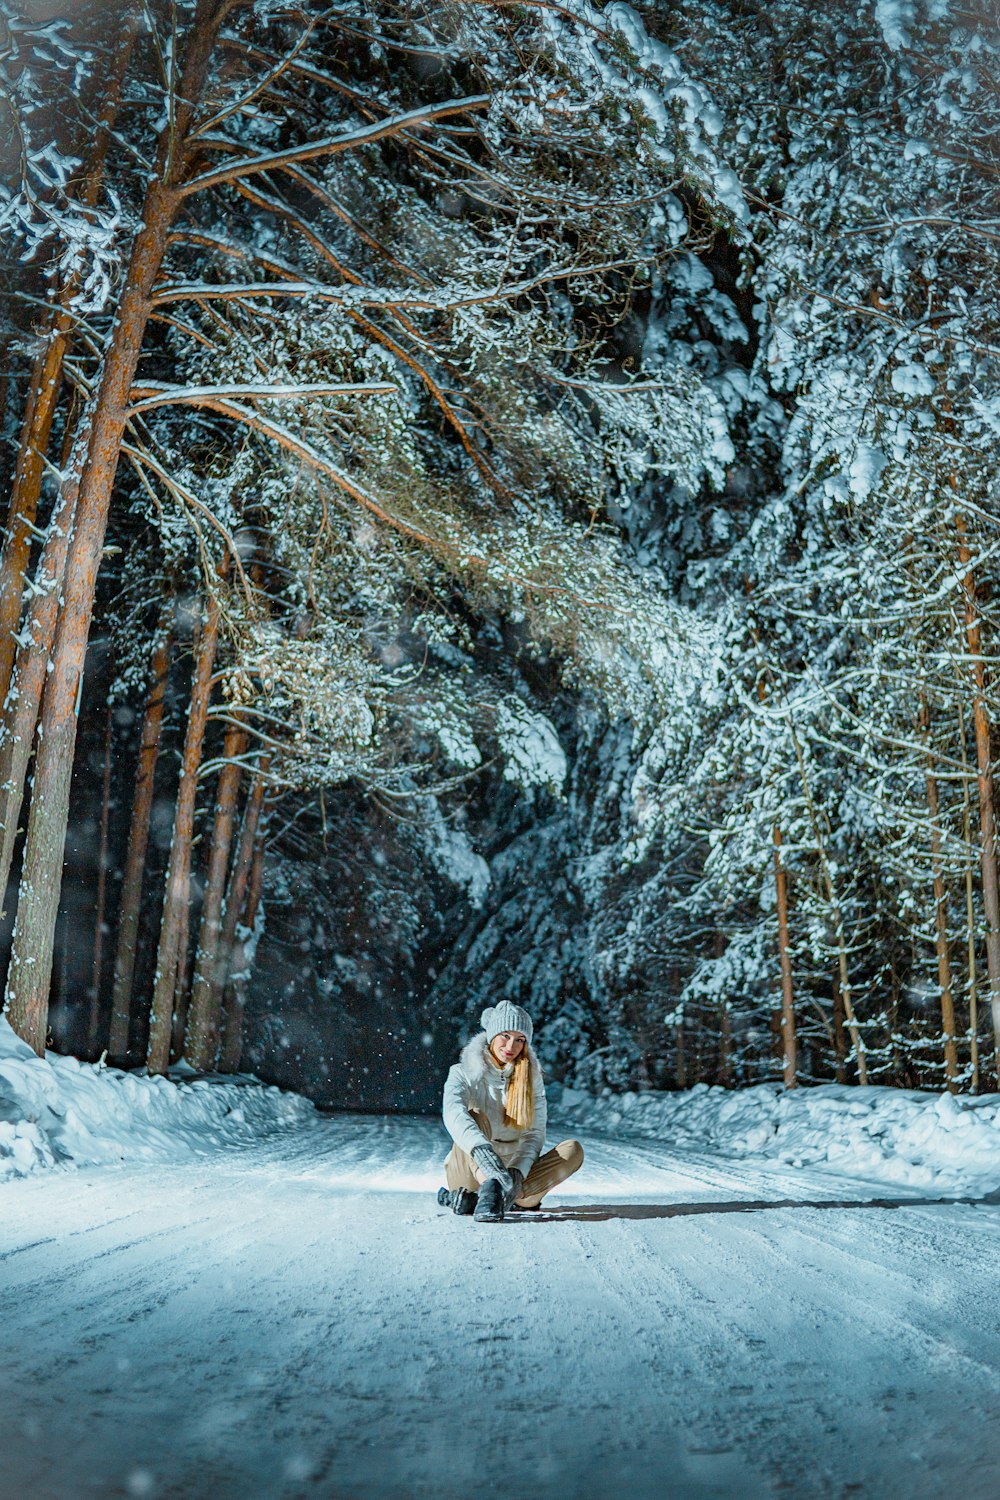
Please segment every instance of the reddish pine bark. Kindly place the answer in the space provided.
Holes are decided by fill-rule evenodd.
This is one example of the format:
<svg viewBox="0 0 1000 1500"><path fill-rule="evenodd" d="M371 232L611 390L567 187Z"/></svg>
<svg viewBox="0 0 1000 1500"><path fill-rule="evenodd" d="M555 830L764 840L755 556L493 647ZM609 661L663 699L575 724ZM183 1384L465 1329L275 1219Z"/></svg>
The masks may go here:
<svg viewBox="0 0 1000 1500"><path fill-rule="evenodd" d="M12 1027L41 1054L44 1047L55 918L58 907L79 697L99 562L105 536L112 489L126 417L127 402L150 306L149 297L161 262L174 209L172 192L157 178L146 198L144 225L136 241L103 374L89 417L90 441L78 493L74 528L67 555L62 609L42 705L31 808L7 985L7 1008Z"/></svg>
<svg viewBox="0 0 1000 1500"><path fill-rule="evenodd" d="M980 1078L976 944L976 932L973 885L973 867L971 858L966 862L965 879L966 911L966 940L968 985L967 992L971 1073L970 1078L970 1089L975 1094L979 1092ZM963 798L963 840L967 850L972 851L970 781L966 745L965 715L960 701L958 707L960 745L963 770L962 786Z"/></svg>
<svg viewBox="0 0 1000 1500"><path fill-rule="evenodd" d="M220 1020L216 998L218 994L217 973L221 958L220 947L223 902L242 768L238 760L247 745L246 731L237 721L227 725L223 749L224 764L219 775L216 812L207 872L195 969L188 1014L184 1055L193 1068L207 1071L214 1067L219 1040Z"/></svg>
<svg viewBox="0 0 1000 1500"><path fill-rule="evenodd" d="M44 351L37 359L32 374L30 392L24 418L7 519L3 552L0 562L0 703L7 698L17 650L16 633L23 601L24 579L28 564L44 470L44 462L61 382L62 363L71 322L69 315L61 310L55 314L50 339Z"/></svg>
<svg viewBox="0 0 1000 1500"><path fill-rule="evenodd" d="M73 323L70 307L79 287L79 276L74 274L61 290L46 344L35 361L22 427L0 567L0 703L6 701L17 649L14 638L21 610L24 579L29 560L48 443L62 385L62 371ZM112 127L120 106L122 89L137 30L141 6L133 0L122 20L122 26L97 116L95 133L79 195L80 204L92 209L98 201Z"/></svg>
<svg viewBox="0 0 1000 1500"><path fill-rule="evenodd" d="M105 927L106 882L108 855L113 729L113 711L109 705L106 716L98 864L98 875L96 895L94 951L90 991L90 1010L88 1032L88 1044L92 1050L97 1040L102 977Z"/></svg>
<svg viewBox="0 0 1000 1500"><path fill-rule="evenodd" d="M189 995L189 957L191 902L191 861L189 856L185 885L178 904L178 929L176 943L176 966L174 982L169 1059L171 1063L179 1061L183 1054Z"/></svg>
<svg viewBox="0 0 1000 1500"><path fill-rule="evenodd" d="M6 894L27 772L58 617L60 585L64 570L70 530L79 485L73 479L64 485L36 574L36 590L22 635L23 644L18 650L11 690L5 708L0 754L0 890Z"/></svg>
<svg viewBox="0 0 1000 1500"><path fill-rule="evenodd" d="M147 1065L150 1073L165 1073L169 1060L175 996L189 897L189 884L197 784L211 690L211 680L218 637L220 613L218 599L213 593L208 600L205 618L198 645L178 791L170 855L167 872L151 1010Z"/></svg>
<svg viewBox="0 0 1000 1500"><path fill-rule="evenodd" d="M122 888L112 998L112 1014L108 1053L116 1061L127 1061L132 988L140 914L141 894L153 800L156 764L158 759L170 658L171 637L165 616L158 634L151 665L151 683L143 721L130 827L129 842Z"/></svg>
<svg viewBox="0 0 1000 1500"><path fill-rule="evenodd" d="M40 1055L44 1050L55 924L60 892L79 699L96 584L132 384L152 304L151 299L181 195L180 184L186 164L185 144L195 105L201 95L222 9L211 0L200 0L189 37L174 110L161 135L154 174L145 194L141 227L135 239L101 373L82 425L88 437L63 588L64 600L43 700L31 806L6 993L6 1008L11 1025Z"/></svg>
<svg viewBox="0 0 1000 1500"><path fill-rule="evenodd" d="M265 757L251 787L244 814L240 838L231 874L219 944L218 959L213 976L213 1004L218 1014L221 1008L223 1020L223 1035L218 1066L220 1071L231 1072L238 1070L242 1041L242 1014L223 1000L234 992L227 987L235 949L237 928L244 911L249 883L253 869L263 806L267 761Z"/></svg>
<svg viewBox="0 0 1000 1500"><path fill-rule="evenodd" d="M234 953L233 971L226 995L224 1040L220 1070L226 1072L237 1072L240 1066L243 1041L243 1020L246 997L246 986L250 968L244 956ZM263 888L264 860L263 839L257 839L251 866L241 924L249 939L255 929Z"/></svg>

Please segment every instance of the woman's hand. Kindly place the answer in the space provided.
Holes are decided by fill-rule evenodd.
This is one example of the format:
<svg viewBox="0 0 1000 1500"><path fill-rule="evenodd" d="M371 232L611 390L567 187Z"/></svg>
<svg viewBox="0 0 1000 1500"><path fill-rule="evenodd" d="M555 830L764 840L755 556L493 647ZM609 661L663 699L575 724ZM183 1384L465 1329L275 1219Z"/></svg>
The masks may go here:
<svg viewBox="0 0 1000 1500"><path fill-rule="evenodd" d="M477 1174L482 1182L488 1178L495 1178L499 1183L506 1200L513 1187L513 1180L511 1172L505 1166L493 1147L485 1144L474 1148L471 1154L478 1170Z"/></svg>

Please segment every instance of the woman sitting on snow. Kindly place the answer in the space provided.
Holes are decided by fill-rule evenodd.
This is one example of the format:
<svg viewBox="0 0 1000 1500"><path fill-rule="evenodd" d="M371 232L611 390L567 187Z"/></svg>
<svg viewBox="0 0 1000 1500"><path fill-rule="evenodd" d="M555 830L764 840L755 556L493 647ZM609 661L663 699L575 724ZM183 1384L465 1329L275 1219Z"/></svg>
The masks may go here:
<svg viewBox="0 0 1000 1500"><path fill-rule="evenodd" d="M566 1140L543 1154L547 1114L543 1075L531 1042L533 1024L526 1010L506 1000L482 1013L483 1032L474 1037L462 1051L460 1062L450 1068L444 1091L443 1118L454 1144L445 1164L447 1187L439 1189L438 1202L461 1215L473 1214L478 1221L499 1222L510 1209L537 1209L544 1195L579 1169L585 1153L577 1140Z"/></svg>

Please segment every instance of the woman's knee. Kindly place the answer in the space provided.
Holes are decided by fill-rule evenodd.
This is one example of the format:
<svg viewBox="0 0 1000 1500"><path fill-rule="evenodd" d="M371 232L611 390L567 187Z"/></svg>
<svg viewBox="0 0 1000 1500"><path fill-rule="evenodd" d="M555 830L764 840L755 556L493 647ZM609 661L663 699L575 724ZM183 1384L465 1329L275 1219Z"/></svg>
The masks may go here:
<svg viewBox="0 0 1000 1500"><path fill-rule="evenodd" d="M559 1155L572 1173L579 1170L584 1160L584 1150L581 1143L573 1138L560 1143L556 1148Z"/></svg>

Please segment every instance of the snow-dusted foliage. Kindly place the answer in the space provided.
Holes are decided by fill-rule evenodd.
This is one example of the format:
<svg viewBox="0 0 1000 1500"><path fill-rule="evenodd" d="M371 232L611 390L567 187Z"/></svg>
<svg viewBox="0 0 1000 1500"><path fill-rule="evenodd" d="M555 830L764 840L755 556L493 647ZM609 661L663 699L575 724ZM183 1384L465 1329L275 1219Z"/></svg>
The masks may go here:
<svg viewBox="0 0 1000 1500"><path fill-rule="evenodd" d="M103 49L69 18L34 19L29 8L3 3L0 8L0 232L15 257L44 264L45 277L54 288L73 284L73 307L81 314L97 312L106 304L121 267L122 204L113 188L102 205L91 201L83 169L84 140L60 112L59 98L92 90L93 75L105 57Z"/></svg>
<svg viewBox="0 0 1000 1500"><path fill-rule="evenodd" d="M546 953L560 977L539 983L529 951L544 928L498 904L488 929L502 980L517 997L578 1033L582 1014L591 1040L573 1062L553 1044L551 1059L589 1083L751 1079L781 1065L773 1018L780 1000L779 942L788 946L801 1076L973 1083L987 1076L989 961L974 717L991 722L1000 707L991 685L996 527L990 452L996 396L996 246L990 223L995 167L994 30L990 16L932 6L875 6L821 14L813 7L696 5L671 18L670 39L706 84L723 120L713 143L742 180L749 222L665 265L636 314L644 370L692 368L718 403L723 480L715 496L668 465L632 476L614 511L645 575L710 626L694 691L674 695L650 727L576 740L569 782L582 794L540 820L553 844L549 865L539 828L523 833L525 859L560 871L570 888L565 901L550 878L516 898L540 920L557 908L574 936ZM487 990L481 917L447 987ZM783 871L790 908L782 940L775 870Z"/></svg>
<svg viewBox="0 0 1000 1500"><path fill-rule="evenodd" d="M993 452L1000 423L997 361L995 26L989 13L918 0L819 10L798 0L621 4L364 4L299 10L248 0L233 7L214 48L142 341L114 494L106 620L114 636L119 706L142 688L144 628L170 596L183 653L170 685L176 720L206 600L221 610L203 774L220 769L223 732L246 732L238 764L266 784L269 855L251 930L274 974L322 928L289 985L315 1003L309 1050L340 1002L358 1029L367 1003L383 1028L459 1027L500 992L538 1010L543 1051L560 1074L593 1085L755 1081L781 1066L778 1005L798 1077L979 1085L987 1069L986 1000L1000 991L989 873L997 532ZM102 174L73 204L87 109L99 110L112 41L80 25L7 23L5 98L23 148L0 211L19 237L17 344L43 338L32 314L53 279L86 314L64 372L83 400L95 388L113 326L119 242L135 232L158 132L174 109L179 45L199 9L143 9ZM64 120L45 144L42 81L68 95ZM280 1048L281 1006L260 1003L261 1047ZM69 456L78 406L65 404L53 432Z"/></svg>

